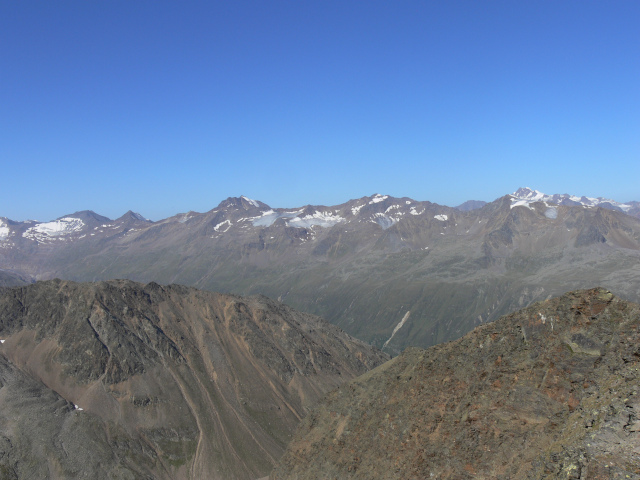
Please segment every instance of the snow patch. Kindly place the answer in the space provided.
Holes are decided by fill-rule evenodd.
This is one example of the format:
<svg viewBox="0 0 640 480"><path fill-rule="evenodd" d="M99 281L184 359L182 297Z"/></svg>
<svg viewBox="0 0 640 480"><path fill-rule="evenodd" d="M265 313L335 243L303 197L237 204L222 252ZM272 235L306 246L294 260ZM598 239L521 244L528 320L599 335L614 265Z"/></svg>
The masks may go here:
<svg viewBox="0 0 640 480"><path fill-rule="evenodd" d="M5 341L3 338L1 341L0 339L0 344L6 343L5 342Z"/></svg>
<svg viewBox="0 0 640 480"><path fill-rule="evenodd" d="M445 214L438 214L440 215L435 215L434 218L440 221L446 221L448 220L448 216Z"/></svg>
<svg viewBox="0 0 640 480"><path fill-rule="evenodd" d="M371 217L373 217L372 222L377 224L385 230L389 228L399 221L398 219L388 216L382 213L376 213Z"/></svg>
<svg viewBox="0 0 640 480"><path fill-rule="evenodd" d="M273 210L269 210L264 212L258 217L254 217L251 221L254 226L259 226L268 227L272 225L277 219L282 218L294 218L302 211L300 210L292 212L284 212L278 213Z"/></svg>
<svg viewBox="0 0 640 480"><path fill-rule="evenodd" d="M342 217L331 212L315 212L314 214L301 217L295 217L287 222L289 226L300 228L309 227L316 225L322 227L330 227L346 220Z"/></svg>
<svg viewBox="0 0 640 480"><path fill-rule="evenodd" d="M513 209L515 207L519 206L523 206L528 208L532 210L536 210L531 205L532 202L528 200L524 199L525 200L517 200L514 198L512 198L512 202L509 209Z"/></svg>
<svg viewBox="0 0 640 480"><path fill-rule="evenodd" d="M550 219L556 219L558 214L557 209L554 207L550 207L545 211L544 216Z"/></svg>
<svg viewBox="0 0 640 480"><path fill-rule="evenodd" d="M0 238L4 238L8 237L10 233L10 229L9 229L7 224L2 221L0 221Z"/></svg>
<svg viewBox="0 0 640 480"><path fill-rule="evenodd" d="M83 229L84 222L78 218L67 217L51 222L36 224L35 226L28 229L23 233L23 237L34 240L41 241L53 237L58 237L75 233Z"/></svg>
<svg viewBox="0 0 640 480"><path fill-rule="evenodd" d="M223 233L227 232L232 225L231 221L230 220L226 220L222 222L213 227L216 232L218 232L221 227L226 224L228 225L226 229L221 232Z"/></svg>
<svg viewBox="0 0 640 480"><path fill-rule="evenodd" d="M389 213L389 212L394 209L398 209L401 207L398 205L392 205L386 209L385 213Z"/></svg>
<svg viewBox="0 0 640 480"><path fill-rule="evenodd" d="M259 207L258 203L256 201L245 196L241 196L242 200L243 199L252 205L256 207Z"/></svg>
<svg viewBox="0 0 640 480"><path fill-rule="evenodd" d="M388 198L390 198L386 195L375 194L372 199L373 200L369 201L369 204L373 204L381 202Z"/></svg>
<svg viewBox="0 0 640 480"><path fill-rule="evenodd" d="M382 348L383 349L385 348L399 330L405 324L408 319L410 315L410 311L407 311L401 321L397 324L388 340L385 342Z"/></svg>
<svg viewBox="0 0 640 480"><path fill-rule="evenodd" d="M351 210L353 215L357 215L359 212L365 205L364 204L359 206L354 207L353 206Z"/></svg>
<svg viewBox="0 0 640 480"><path fill-rule="evenodd" d="M425 211L425 209L423 209L419 212L417 211L415 207L411 207L410 212L408 212L412 215L420 215L424 213Z"/></svg>

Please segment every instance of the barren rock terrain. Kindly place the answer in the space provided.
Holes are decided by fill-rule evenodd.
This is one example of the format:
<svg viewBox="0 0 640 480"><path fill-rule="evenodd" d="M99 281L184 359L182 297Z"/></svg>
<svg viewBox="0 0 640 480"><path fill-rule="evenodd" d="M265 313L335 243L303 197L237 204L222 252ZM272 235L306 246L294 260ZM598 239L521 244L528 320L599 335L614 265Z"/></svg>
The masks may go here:
<svg viewBox="0 0 640 480"><path fill-rule="evenodd" d="M640 479L640 306L620 300L605 289L591 289L540 302L476 329L459 340L422 350L413 347L392 360L331 392L304 420L270 480L295 479L474 479Z"/></svg>
<svg viewBox="0 0 640 480"><path fill-rule="evenodd" d="M327 391L383 362L389 357L314 316L300 313L264 297L242 297L204 292L185 287L117 281L83 284L54 280L0 291L0 479L57 478L165 478L255 479L268 474L303 416Z"/></svg>

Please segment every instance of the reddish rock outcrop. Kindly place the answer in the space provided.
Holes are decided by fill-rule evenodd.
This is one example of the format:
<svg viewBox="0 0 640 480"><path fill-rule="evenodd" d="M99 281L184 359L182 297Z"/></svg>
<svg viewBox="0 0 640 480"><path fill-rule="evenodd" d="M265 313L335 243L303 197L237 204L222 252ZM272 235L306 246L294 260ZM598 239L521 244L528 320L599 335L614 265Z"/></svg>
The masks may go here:
<svg viewBox="0 0 640 480"><path fill-rule="evenodd" d="M461 339L424 350L410 349L387 363L334 390L303 422L270 479L500 479L640 479L640 306L620 300L602 288L571 293L537 304L478 328Z"/></svg>

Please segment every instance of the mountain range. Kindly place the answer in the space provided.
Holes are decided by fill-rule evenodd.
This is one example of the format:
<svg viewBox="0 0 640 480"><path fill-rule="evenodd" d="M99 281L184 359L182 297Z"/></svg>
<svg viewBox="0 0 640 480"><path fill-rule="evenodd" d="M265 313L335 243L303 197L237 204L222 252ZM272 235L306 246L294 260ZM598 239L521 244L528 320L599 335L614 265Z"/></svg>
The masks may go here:
<svg viewBox="0 0 640 480"><path fill-rule="evenodd" d="M349 333L394 355L409 345L425 347L458 338L476 326L534 302L574 289L602 285L629 300L640 301L640 205L636 202L620 203L609 199L546 194L524 188L491 202L466 202L458 208L377 194L329 207L274 208L246 197L229 198L207 213L187 212L154 223L130 211L115 221L85 210L48 222L0 220L0 280L6 284L57 277L80 282L124 278L142 282L179 283L209 290L243 294L264 294L306 312L320 315Z"/></svg>

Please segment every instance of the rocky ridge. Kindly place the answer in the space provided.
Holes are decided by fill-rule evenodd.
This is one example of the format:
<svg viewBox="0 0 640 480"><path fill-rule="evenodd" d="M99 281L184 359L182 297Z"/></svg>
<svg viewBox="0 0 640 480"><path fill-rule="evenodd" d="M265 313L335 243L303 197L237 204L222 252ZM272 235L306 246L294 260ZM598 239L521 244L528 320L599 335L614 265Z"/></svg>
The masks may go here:
<svg viewBox="0 0 640 480"><path fill-rule="evenodd" d="M189 478L254 479L268 474L301 418L327 391L385 361L388 357L315 316L298 313L287 306L260 296L247 298L206 292L177 285L140 284L123 280L86 284L55 280L0 291L0 477L8 479L37 478Z"/></svg>
<svg viewBox="0 0 640 480"><path fill-rule="evenodd" d="M459 340L422 350L413 347L389 362L334 390L306 417L270 479L466 479L479 478L506 479L640 479L640 306L621 300L603 288L568 293L559 298L544 301L480 327Z"/></svg>

